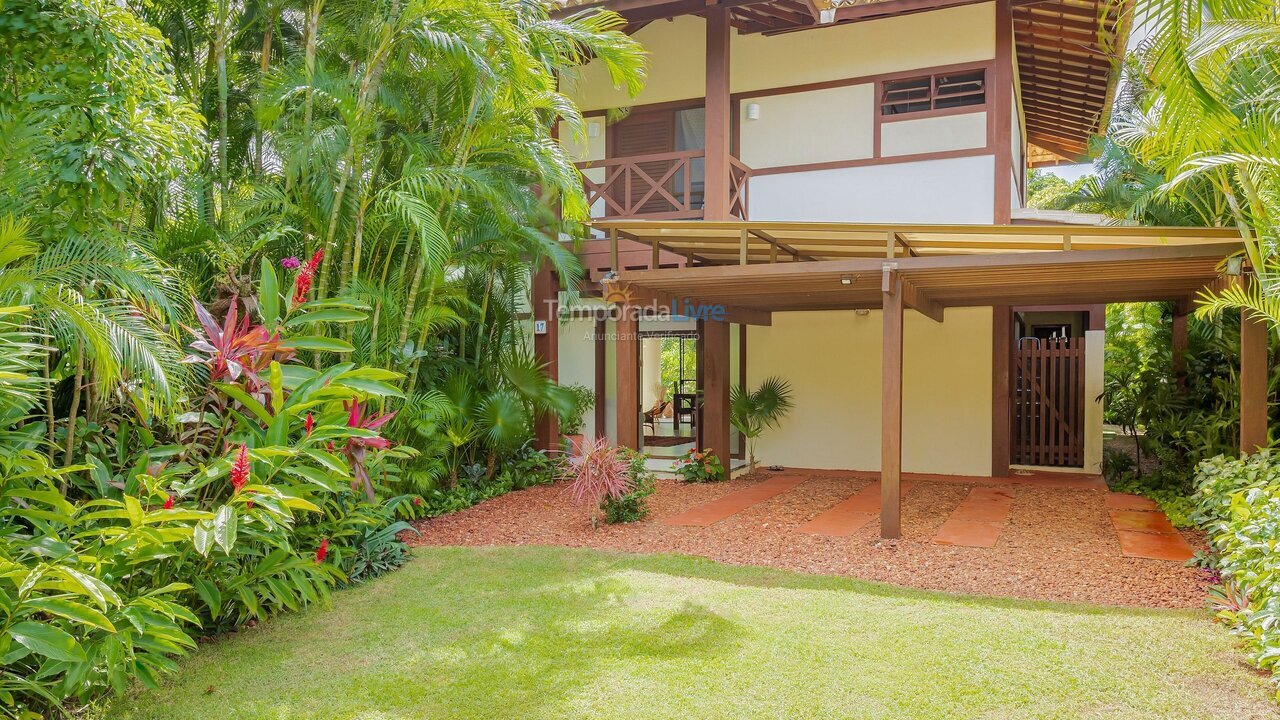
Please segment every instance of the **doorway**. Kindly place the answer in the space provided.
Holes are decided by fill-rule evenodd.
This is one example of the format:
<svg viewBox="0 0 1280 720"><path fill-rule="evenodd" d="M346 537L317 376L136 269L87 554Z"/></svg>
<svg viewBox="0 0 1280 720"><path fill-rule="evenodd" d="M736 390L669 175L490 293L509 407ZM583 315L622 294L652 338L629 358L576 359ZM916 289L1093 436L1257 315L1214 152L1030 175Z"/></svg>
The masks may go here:
<svg viewBox="0 0 1280 720"><path fill-rule="evenodd" d="M643 416L643 451L653 457L677 457L692 447L696 441L700 417L701 395L699 376L698 336L696 330L650 330L640 332L640 405Z"/></svg>
<svg viewBox="0 0 1280 720"><path fill-rule="evenodd" d="M1084 329L1088 327L1088 313L1077 311L1015 311L1012 356L1010 370L1012 412L1011 463L1017 465L1072 468L1084 467L1085 364Z"/></svg>

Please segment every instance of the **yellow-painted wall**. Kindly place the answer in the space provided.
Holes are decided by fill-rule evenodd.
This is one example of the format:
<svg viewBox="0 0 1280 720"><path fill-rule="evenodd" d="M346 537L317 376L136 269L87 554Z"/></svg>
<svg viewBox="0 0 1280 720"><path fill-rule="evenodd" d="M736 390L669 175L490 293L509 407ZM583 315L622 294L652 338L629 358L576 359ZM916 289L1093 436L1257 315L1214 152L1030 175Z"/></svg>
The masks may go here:
<svg viewBox="0 0 1280 720"><path fill-rule="evenodd" d="M771 36L733 34L731 41L731 92L743 92L993 59L995 46L995 3L984 3ZM650 53L649 81L638 97L630 98L623 88L615 88L602 64L595 62L565 78L564 89L587 111L703 97L705 93L705 21L695 16L682 16L670 21L652 22L634 35Z"/></svg>
<svg viewBox="0 0 1280 720"><path fill-rule="evenodd" d="M880 465L881 341L883 325L880 310L859 316L853 311L774 313L772 327L751 326L748 331L748 381L753 386L772 374L791 382L796 407L777 429L766 432L758 443L757 458L765 464L878 471ZM983 476L991 473L992 347L992 313L990 308L948 308L941 325L910 310L904 320L903 467L905 471Z"/></svg>
<svg viewBox="0 0 1280 720"><path fill-rule="evenodd" d="M759 168L869 158L873 153L874 113L874 84L866 83L825 89L752 98L743 101L739 110L740 159L750 167ZM758 106L758 120L747 119L752 104Z"/></svg>

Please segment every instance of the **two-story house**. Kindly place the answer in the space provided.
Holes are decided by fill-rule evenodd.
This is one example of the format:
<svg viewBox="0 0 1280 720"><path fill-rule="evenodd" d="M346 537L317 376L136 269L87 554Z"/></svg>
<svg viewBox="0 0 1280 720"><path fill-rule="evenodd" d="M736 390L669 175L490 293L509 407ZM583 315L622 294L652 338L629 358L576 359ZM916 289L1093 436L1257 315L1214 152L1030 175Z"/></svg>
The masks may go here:
<svg viewBox="0 0 1280 720"><path fill-rule="evenodd" d="M587 132L559 136L581 166L593 210L592 239L579 246L590 279L583 291L607 302L584 301L557 317L557 281L546 270L534 277L535 347L558 379L597 390L588 430L660 457L697 445L742 466L743 444L728 420L730 388L777 376L791 383L795 407L779 427L761 436L757 456L767 464L881 472L883 535L896 536L901 473L1001 476L1020 466L1100 471L1103 321L1106 302L1176 299L1183 314L1201 287L1230 281L1222 260L1240 249L1240 236L1232 230L1145 228L1047 222L1023 208L1027 168L1082 158L1091 135L1105 130L1128 28L1127 6L1103 0L563 0L565 14L596 5L619 11L651 56L648 83L636 98L615 85L598 62L561 81L588 117ZM1259 377L1259 327L1246 322L1243 434L1246 447L1265 443L1264 374ZM554 443L555 429L544 422L543 442Z"/></svg>

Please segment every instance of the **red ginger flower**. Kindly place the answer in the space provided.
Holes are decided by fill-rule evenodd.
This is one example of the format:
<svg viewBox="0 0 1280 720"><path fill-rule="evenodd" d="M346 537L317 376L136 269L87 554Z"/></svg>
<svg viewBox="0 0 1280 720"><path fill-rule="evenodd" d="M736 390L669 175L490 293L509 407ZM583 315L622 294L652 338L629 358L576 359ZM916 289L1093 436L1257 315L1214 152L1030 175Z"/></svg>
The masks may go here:
<svg viewBox="0 0 1280 720"><path fill-rule="evenodd" d="M242 444L235 460L232 465L230 473L230 482L235 492L239 492L239 490L247 484L250 478L250 463L246 445Z"/></svg>
<svg viewBox="0 0 1280 720"><path fill-rule="evenodd" d="M324 249L319 249L301 269L295 279L293 305L299 305L306 302L314 279L324 255Z"/></svg>
<svg viewBox="0 0 1280 720"><path fill-rule="evenodd" d="M306 417L304 422L305 432L307 436L311 436L314 426L314 419L312 414L308 413Z"/></svg>
<svg viewBox="0 0 1280 720"><path fill-rule="evenodd" d="M323 563L327 557L329 542L328 538L322 539L319 547L316 552L315 559L317 563Z"/></svg>
<svg viewBox="0 0 1280 720"><path fill-rule="evenodd" d="M173 509L175 502L175 497L172 495L167 495L162 508L166 510Z"/></svg>

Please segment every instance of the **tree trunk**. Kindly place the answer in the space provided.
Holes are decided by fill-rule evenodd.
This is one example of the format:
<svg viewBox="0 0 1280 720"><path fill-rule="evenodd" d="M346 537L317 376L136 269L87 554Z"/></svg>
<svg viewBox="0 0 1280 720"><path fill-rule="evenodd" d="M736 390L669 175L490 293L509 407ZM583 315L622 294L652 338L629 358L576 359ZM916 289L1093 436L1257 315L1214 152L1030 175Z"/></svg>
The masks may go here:
<svg viewBox="0 0 1280 720"><path fill-rule="evenodd" d="M64 450L63 465L71 465L75 446L75 431L80 402L84 368L84 356L82 343L77 343L76 350L77 354L76 365L72 390L72 395L67 424L67 434L64 440Z"/></svg>

